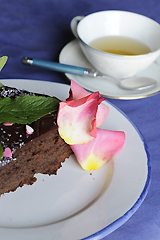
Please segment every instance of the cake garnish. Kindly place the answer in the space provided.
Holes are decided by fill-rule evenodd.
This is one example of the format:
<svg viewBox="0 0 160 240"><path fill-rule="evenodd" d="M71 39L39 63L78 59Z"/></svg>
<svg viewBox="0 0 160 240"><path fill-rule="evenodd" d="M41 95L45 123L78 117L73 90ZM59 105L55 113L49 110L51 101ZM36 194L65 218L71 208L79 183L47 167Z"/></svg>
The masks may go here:
<svg viewBox="0 0 160 240"><path fill-rule="evenodd" d="M104 99L101 99L98 92L94 93L80 99L72 100L68 100L64 102L60 102L58 116L57 121L59 128L59 132L60 136L64 139L67 144L79 144L86 143L92 140L96 135L96 116L97 110L99 103Z"/></svg>
<svg viewBox="0 0 160 240"><path fill-rule="evenodd" d="M70 145L78 161L82 168L88 171L99 169L102 166L114 156L122 147L124 143L125 139L125 133L122 131L115 131L107 130L99 128L108 114L109 110L108 106L105 104L103 104L104 98L97 92L93 93L89 93L76 83L73 81L71 81L71 86L69 98L67 100L60 103L59 108L57 120L58 130L60 135L64 140L64 141Z"/></svg>
<svg viewBox="0 0 160 240"><path fill-rule="evenodd" d="M28 95L23 95L21 96L17 96L13 98L9 97L0 98L0 113L1 111L0 118L0 123L10 122L15 124L29 124L35 121L52 112L56 112L58 108L59 102L59 100L53 97Z"/></svg>
<svg viewBox="0 0 160 240"><path fill-rule="evenodd" d="M26 126L26 133L29 135L33 134L34 130L31 126L27 125Z"/></svg>
<svg viewBox="0 0 160 240"><path fill-rule="evenodd" d="M71 81L71 85L69 93L69 99L68 97L67 101L70 100L77 100L87 96L91 94L92 93L90 93L83 88L74 81ZM96 125L97 127L102 125L104 121L109 113L109 107L107 105L99 102L99 103L96 115ZM102 101L105 99L98 93L101 100Z"/></svg>
<svg viewBox="0 0 160 240"><path fill-rule="evenodd" d="M6 122L2 124L5 126L12 126L13 124L14 123Z"/></svg>
<svg viewBox="0 0 160 240"><path fill-rule="evenodd" d="M3 156L3 148L1 144L0 145L0 161Z"/></svg>
<svg viewBox="0 0 160 240"><path fill-rule="evenodd" d="M8 147L6 148L5 148L3 153L3 157L8 158L12 158L12 152L10 148Z"/></svg>
<svg viewBox="0 0 160 240"><path fill-rule="evenodd" d="M121 148L124 142L124 132L118 131L114 131L106 130L98 128L97 131L96 137L91 141L85 144L83 144L71 145L71 148L75 155L78 161L82 168L89 171L98 169L111 159Z"/></svg>
<svg viewBox="0 0 160 240"><path fill-rule="evenodd" d="M8 57L7 56L4 56L0 57L0 72L6 63L8 59ZM0 86L1 88L1 83Z"/></svg>

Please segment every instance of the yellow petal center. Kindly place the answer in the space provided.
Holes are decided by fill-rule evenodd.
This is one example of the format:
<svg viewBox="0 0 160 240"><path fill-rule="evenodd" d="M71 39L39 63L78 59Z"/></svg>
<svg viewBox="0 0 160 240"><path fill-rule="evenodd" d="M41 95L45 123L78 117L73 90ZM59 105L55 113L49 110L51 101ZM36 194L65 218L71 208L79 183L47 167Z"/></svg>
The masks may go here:
<svg viewBox="0 0 160 240"><path fill-rule="evenodd" d="M95 170L99 169L105 162L106 161L103 161L95 155L94 154L90 154L86 161L82 163L82 167L86 170L88 171Z"/></svg>

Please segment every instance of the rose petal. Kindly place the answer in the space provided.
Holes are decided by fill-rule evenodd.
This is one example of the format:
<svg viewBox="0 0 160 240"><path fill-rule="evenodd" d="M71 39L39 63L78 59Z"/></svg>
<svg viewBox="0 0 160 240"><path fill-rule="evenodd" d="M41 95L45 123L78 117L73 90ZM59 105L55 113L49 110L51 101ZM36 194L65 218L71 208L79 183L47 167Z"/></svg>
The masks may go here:
<svg viewBox="0 0 160 240"><path fill-rule="evenodd" d="M72 79L71 84L71 86L69 94L69 98L66 100L74 100L82 98L87 96L91 94L74 81ZM105 104L101 103L98 107L98 110L96 116L96 126L98 127L102 125L107 116L109 112L109 107ZM103 100L101 99L103 102L104 98L103 97Z"/></svg>
<svg viewBox="0 0 160 240"><path fill-rule="evenodd" d="M3 157L10 158L12 157L12 152L10 148L9 147L5 148L5 149L3 153Z"/></svg>
<svg viewBox="0 0 160 240"><path fill-rule="evenodd" d="M113 131L101 129L97 129L97 133L96 138L89 142L85 144L71 145L71 147L79 163L82 167L84 169L89 171L98 169L102 166L116 154L122 147L124 143L125 137L125 136L124 132L120 131Z"/></svg>
<svg viewBox="0 0 160 240"><path fill-rule="evenodd" d="M59 135L64 139L66 143L71 144L79 144L86 143L92 140L96 135L96 116L98 105L100 101L99 92L94 92L96 93L91 94L88 96L77 100L73 100L60 103L59 108L57 120Z"/></svg>
<svg viewBox="0 0 160 240"><path fill-rule="evenodd" d="M29 135L33 134L34 130L33 128L28 125L26 125L26 133Z"/></svg>
<svg viewBox="0 0 160 240"><path fill-rule="evenodd" d="M96 116L96 126L99 127L103 124L105 120L108 115L109 111L109 107L106 105L102 103L98 106L98 108Z"/></svg>
<svg viewBox="0 0 160 240"><path fill-rule="evenodd" d="M69 98L66 100L73 100L82 98L87 96L91 94L82 87L74 81L72 79L71 83L69 95Z"/></svg>
<svg viewBox="0 0 160 240"><path fill-rule="evenodd" d="M12 126L14 124L10 122L6 122L2 124L5 126Z"/></svg>

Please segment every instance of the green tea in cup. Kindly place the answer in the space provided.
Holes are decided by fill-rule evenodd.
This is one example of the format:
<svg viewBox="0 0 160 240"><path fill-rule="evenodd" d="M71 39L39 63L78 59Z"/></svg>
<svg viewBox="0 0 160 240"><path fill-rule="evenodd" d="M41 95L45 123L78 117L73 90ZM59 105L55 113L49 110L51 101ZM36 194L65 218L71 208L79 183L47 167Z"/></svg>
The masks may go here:
<svg viewBox="0 0 160 240"><path fill-rule="evenodd" d="M94 48L101 51L114 54L123 55L140 55L145 54L151 52L151 50L148 46L141 42L132 38L120 36L104 36L91 41L89 45Z"/></svg>

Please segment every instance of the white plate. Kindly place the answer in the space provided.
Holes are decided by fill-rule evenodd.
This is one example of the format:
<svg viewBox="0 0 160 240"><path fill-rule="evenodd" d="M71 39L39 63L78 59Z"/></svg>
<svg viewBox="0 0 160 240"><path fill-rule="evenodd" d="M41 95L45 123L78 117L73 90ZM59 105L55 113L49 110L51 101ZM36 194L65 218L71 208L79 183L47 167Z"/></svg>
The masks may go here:
<svg viewBox="0 0 160 240"><path fill-rule="evenodd" d="M109 116L105 122L103 128L126 131L126 141L123 150L111 161L99 170L92 173L85 172L77 163L73 156L66 160L62 167L58 172L58 176L49 176L38 174L38 181L31 186L25 186L12 193L6 194L0 197L0 233L1 239L10 240L45 240L58 240L96 239L101 239L126 222L138 208L146 196L148 189L150 177L150 165L144 141L135 127L118 109L106 102L110 108L110 112ZM61 84L41 81L25 80L3 80L4 84L32 91L56 96L64 100L68 96L69 86Z"/></svg>
<svg viewBox="0 0 160 240"><path fill-rule="evenodd" d="M144 98L155 94L159 92L160 90L160 64L157 62L160 62L160 59L156 62L150 67L145 71L137 75L137 77L146 77L151 78L157 80L157 84L150 88L141 90L128 90L122 89L112 80L107 77L97 77L99 78L85 77L76 75L66 74L66 75L69 79L73 79L85 88L93 92L98 90L100 93L109 98L120 99L135 99ZM81 51L77 40L73 40L64 47L61 52L59 58L60 63L62 63L79 66L85 67L92 68L91 66L84 56Z"/></svg>

